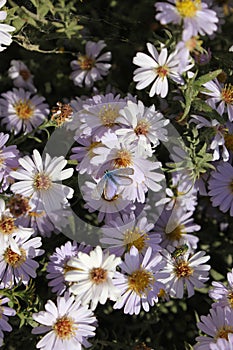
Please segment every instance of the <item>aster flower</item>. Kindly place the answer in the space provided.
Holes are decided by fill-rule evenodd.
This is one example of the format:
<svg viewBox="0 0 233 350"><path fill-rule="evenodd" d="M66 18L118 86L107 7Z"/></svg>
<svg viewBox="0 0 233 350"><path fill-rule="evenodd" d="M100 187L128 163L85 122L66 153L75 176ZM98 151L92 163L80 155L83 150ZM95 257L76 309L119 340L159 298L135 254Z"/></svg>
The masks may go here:
<svg viewBox="0 0 233 350"><path fill-rule="evenodd" d="M208 82L202 85L210 91L203 91L202 93L207 95L211 97L206 100L207 103L221 115L223 115L223 113L227 112L229 120L233 122L233 86L230 84L225 84L221 83L216 79L213 80Z"/></svg>
<svg viewBox="0 0 233 350"><path fill-rule="evenodd" d="M227 278L228 284L226 287L223 283L214 281L212 283L213 288L209 291L209 294L212 299L216 301L217 302L212 305L214 307L219 306L223 307L228 306L232 308L233 308L233 268L232 271L227 273Z"/></svg>
<svg viewBox="0 0 233 350"><path fill-rule="evenodd" d="M163 98L167 97L168 89L168 78L169 78L178 84L183 84L184 82L181 74L186 71L190 67L182 67L182 71L180 71L180 62L177 56L177 51L173 52L168 56L168 50L163 45L159 54L157 50L151 43L147 43L147 48L151 56L145 54L140 52L136 54L133 60L134 64L140 66L134 72L134 76L133 80L137 83L136 88L139 90L143 89L150 85L153 81L153 83L148 96L152 97L156 94L161 96Z"/></svg>
<svg viewBox="0 0 233 350"><path fill-rule="evenodd" d="M96 95L91 98L85 101L82 106L82 110L76 114L81 122L79 133L75 133L82 137L92 136L98 139L97 141L99 141L105 132L109 130L114 131L120 127L120 123L116 120L120 116L119 111L126 106L126 99L122 99L119 94L115 96L111 93L104 95Z"/></svg>
<svg viewBox="0 0 233 350"><path fill-rule="evenodd" d="M41 200L48 215L55 211L63 208L63 205L67 203L67 198L72 198L73 190L67 186L56 182L72 177L73 171L71 168L63 170L67 163L63 156L51 158L49 154L46 154L44 162L42 159L40 153L34 149L32 157L26 156L19 159L19 164L23 167L15 171L11 172L11 176L19 181L15 183L11 186L11 190L15 193L29 197L30 195L32 199L36 201Z"/></svg>
<svg viewBox="0 0 233 350"><path fill-rule="evenodd" d="M8 75L13 81L14 86L18 88L23 88L32 92L32 93L36 93L38 91L37 90L34 85L33 81L33 77L25 63L20 60L11 60L11 63L10 61L11 66L8 71Z"/></svg>
<svg viewBox="0 0 233 350"><path fill-rule="evenodd" d="M15 237L22 238L26 235L26 236L30 236L33 234L34 230L31 228L27 228L15 225L15 219L10 213L9 209L6 209L4 200L0 199L0 247L4 247L6 243L14 253L20 254L20 250Z"/></svg>
<svg viewBox="0 0 233 350"><path fill-rule="evenodd" d="M146 152L150 157L153 153L151 145L155 147L162 141L167 141L167 131L164 127L169 123L169 120L164 118L160 112L156 111L154 105L148 108L146 108L140 100L137 104L131 101L128 101L127 106L122 109L119 113L121 117L118 117L116 121L120 122L123 126L120 129L116 130L116 134L121 136L126 139L130 142L137 144L139 151L143 153ZM127 125L127 128L123 127Z"/></svg>
<svg viewBox="0 0 233 350"><path fill-rule="evenodd" d="M184 295L184 290L186 289L188 296L188 298L194 295L194 287L199 288L203 288L205 283L208 279L208 272L212 266L204 264L210 259L210 256L205 256L205 251L200 251L194 254L190 254L189 250L185 252L181 255L177 257L173 257L172 254L176 248L168 247L169 251L165 250L161 252L168 265L162 270L170 275L168 278L164 280L167 290L171 297L182 299Z"/></svg>
<svg viewBox="0 0 233 350"><path fill-rule="evenodd" d="M200 316L201 322L197 322L197 327L207 335L201 336L196 337L197 344L194 346L194 350L216 349L215 344L220 345L221 343L220 339L225 339L227 346L219 349L224 350L229 350L232 338L233 328L233 309L227 307L223 308L219 306L211 310L207 316Z"/></svg>
<svg viewBox="0 0 233 350"><path fill-rule="evenodd" d="M16 145L7 146L5 145L9 139L9 134L5 134L1 132L0 135L0 179L1 187L0 192L4 191L8 188L11 183L11 178L9 175L10 171L14 168L17 168L18 164L18 160L19 152Z"/></svg>
<svg viewBox="0 0 233 350"><path fill-rule="evenodd" d="M129 213L133 210L134 206L131 201L122 197L121 193L117 194L110 200L107 199L102 196L98 199L93 199L93 192L96 188L96 183L86 181L84 185L80 188L84 199L86 203L85 203L84 207L91 213L98 211L98 221L100 222L104 220L107 221L114 220L117 215L118 217L119 211L121 214L125 213Z"/></svg>
<svg viewBox="0 0 233 350"><path fill-rule="evenodd" d="M96 43L91 41L87 41L85 49L85 55L79 54L77 60L71 61L71 67L73 71L70 76L73 81L75 85L82 87L83 86L89 87L93 86L94 82L103 79L103 77L107 75L110 68L112 64L108 63L111 59L111 52L107 52L100 55L101 50L107 46L102 39Z"/></svg>
<svg viewBox="0 0 233 350"><path fill-rule="evenodd" d="M213 206L216 207L218 206L221 211L225 213L230 209L230 215L233 216L233 192L232 188L233 180L233 167L227 162L219 162L219 164L216 168L216 171L211 171L211 176L208 183L209 189L209 195Z"/></svg>
<svg viewBox="0 0 233 350"><path fill-rule="evenodd" d="M67 283L65 280L65 275L67 271L72 270L72 267L68 266L67 263L71 258L77 256L78 252L80 251L88 254L92 248L90 246L86 246L82 243L79 245L75 242L72 243L69 241L62 245L60 248L56 248L55 252L49 257L49 261L47 267L47 273L46 278L50 280L48 284L52 288L52 292L58 295L62 295L66 291L68 287Z"/></svg>
<svg viewBox="0 0 233 350"><path fill-rule="evenodd" d="M227 340L223 338L219 338L216 343L211 343L210 346L210 350L233 350L233 334L229 333L228 335L228 339Z"/></svg>
<svg viewBox="0 0 233 350"><path fill-rule="evenodd" d="M159 280L167 277L167 273L162 273L161 270L164 266L164 262L162 260L162 256L158 253L152 255L152 248L148 247L144 256L140 255L137 249L133 245L129 252L125 254L124 261L120 265L121 272L116 272L114 283L121 292L121 297L116 302L113 307L115 309L120 309L124 307L124 313L132 315L134 314L138 315L142 307L144 311L148 312L150 307L154 305L158 300L158 295L160 291L165 286Z"/></svg>
<svg viewBox="0 0 233 350"><path fill-rule="evenodd" d="M98 246L88 254L81 252L79 252L77 257L72 258L67 262L67 266L72 268L65 273L65 280L72 283L69 289L71 293L77 296L77 300L81 300L82 304L87 304L91 302L91 309L94 310L99 302L104 305L108 299L115 301L119 294L119 290L113 285L116 268L122 260L113 254L109 254L109 252L104 252L100 246Z"/></svg>
<svg viewBox="0 0 233 350"><path fill-rule="evenodd" d="M138 249L139 253L144 253L149 245L152 249L153 253L155 253L161 250L159 243L161 242L161 238L160 234L149 232L153 229L154 225L148 222L146 216L140 217L142 218L137 218L135 214L133 213L129 216L123 214L121 219L121 217L117 217L114 221L110 221L107 225L104 225L101 229L103 236L100 240L101 244L107 245L110 252L118 256L122 256L126 252L130 250L133 245Z"/></svg>
<svg viewBox="0 0 233 350"><path fill-rule="evenodd" d="M6 49L6 46L9 46L12 42L12 38L10 34L8 33L14 31L16 28L7 24L0 23L0 52L1 52ZM0 11L0 21L1 21L5 20L7 16L7 12L5 11ZM1 8L6 4L6 0L0 0L0 8Z"/></svg>
<svg viewBox="0 0 233 350"><path fill-rule="evenodd" d="M13 131L15 135L21 132L28 133L41 124L46 118L49 112L48 104L44 102L45 98L37 95L31 96L31 92L26 91L22 88L17 89L13 87L13 90L1 94L2 98L0 98L0 117L2 120L2 124L5 125L6 129L10 131Z"/></svg>
<svg viewBox="0 0 233 350"><path fill-rule="evenodd" d="M79 301L75 300L75 298L67 293L62 297L57 297L57 305L49 299L45 306L45 311L33 314L33 319L43 325L37 327L32 330L33 335L34 334L48 333L36 344L36 349L49 350L62 350L66 349L73 350L82 350L84 345L85 348L92 346L87 339L95 335L96 323L96 319L91 311L85 306L81 306Z"/></svg>
<svg viewBox="0 0 233 350"><path fill-rule="evenodd" d="M169 245L177 247L176 246L184 244L188 244L189 247L194 250L197 248L197 244L199 240L196 236L191 233L196 232L194 231L199 231L201 227L193 222L192 216L193 212L189 212L180 207L181 208L170 210L164 210L156 223L154 227L153 232L160 234L162 239L161 246L165 248Z"/></svg>
<svg viewBox="0 0 233 350"><path fill-rule="evenodd" d="M1 279L0 287L1 289L6 288L11 288L15 285L22 283L25 285L27 285L31 277L34 278L36 277L36 270L39 266L38 262L34 261L34 258L43 254L45 250L39 249L42 244L40 237L37 237L29 239L32 233L24 234L23 237L16 236L15 239L16 243L19 248L19 253L14 252L11 248L10 245L5 243L4 245L0 247L0 281Z"/></svg>
<svg viewBox="0 0 233 350"><path fill-rule="evenodd" d="M179 58L181 67L186 67L191 64L193 60L193 56L201 54L204 50L202 46L203 41L199 39L199 36L193 36L187 40L183 40L178 42L176 46L177 53L177 57Z"/></svg>
<svg viewBox="0 0 233 350"><path fill-rule="evenodd" d="M9 319L8 316L14 316L16 313L17 312L13 309L7 306L2 306L5 304L9 302L10 300L7 298L0 295L0 348L3 344L3 341L4 335L3 331L11 332L12 331L12 327L11 326L8 322Z"/></svg>
<svg viewBox="0 0 233 350"><path fill-rule="evenodd" d="M159 2L155 3L156 11L158 12L155 17L161 24L165 25L169 23L179 24L183 24L183 31L182 36L183 40L187 40L193 36L202 35L210 35L214 33L217 29L218 18L215 11L209 9L207 4L200 0L172 0L168 2Z"/></svg>
<svg viewBox="0 0 233 350"><path fill-rule="evenodd" d="M127 186L124 186L121 193L123 198L132 201L138 200L136 201L143 203L145 202L145 194L149 189L160 194L163 184L164 176L161 172L161 163L144 158L138 151L138 147L130 142L129 140L122 140L115 135L114 133L108 132L101 138L102 146L92 149L95 154L91 160L92 164L101 165L97 174L95 174L96 178L102 177L106 170L111 170L130 167L134 170L134 174L130 178L134 181Z"/></svg>

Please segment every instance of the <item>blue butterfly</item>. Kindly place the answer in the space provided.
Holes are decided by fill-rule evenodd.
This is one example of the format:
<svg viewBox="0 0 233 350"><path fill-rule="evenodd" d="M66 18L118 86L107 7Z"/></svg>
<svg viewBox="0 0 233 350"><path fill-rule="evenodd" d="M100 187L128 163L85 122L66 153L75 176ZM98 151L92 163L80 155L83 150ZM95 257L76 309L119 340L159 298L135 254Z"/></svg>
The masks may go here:
<svg viewBox="0 0 233 350"><path fill-rule="evenodd" d="M134 170L131 168L122 168L118 169L115 169L110 171L106 171L104 175L101 179L97 184L95 189L93 190L92 195L93 198L98 200L102 197L106 200L110 201L114 199L114 198L117 194L119 185L120 186L126 186L132 184L133 180L128 176L134 174Z"/></svg>

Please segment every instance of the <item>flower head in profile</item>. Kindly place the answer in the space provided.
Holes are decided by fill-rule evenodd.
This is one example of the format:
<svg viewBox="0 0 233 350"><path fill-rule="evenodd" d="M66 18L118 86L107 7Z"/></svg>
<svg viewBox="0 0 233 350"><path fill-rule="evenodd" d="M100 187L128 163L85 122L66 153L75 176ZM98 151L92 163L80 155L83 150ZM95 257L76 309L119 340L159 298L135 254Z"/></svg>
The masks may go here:
<svg viewBox="0 0 233 350"><path fill-rule="evenodd" d="M133 245L129 252L124 255L124 260L120 265L121 272L116 272L114 283L120 290L121 294L114 305L114 309L120 309L124 307L124 313L132 315L134 314L138 315L142 307L147 313L151 307L158 301L158 295L161 289L164 289L164 284L159 281L168 276L168 274L161 272L161 271L165 264L162 260L162 256L158 253L154 254L152 252L152 248L148 247L144 255L141 255L137 249Z"/></svg>
<svg viewBox="0 0 233 350"><path fill-rule="evenodd" d="M233 168L230 163L221 161L216 168L216 171L211 171L211 176L208 182L209 190L208 194L212 203L212 207L219 207L220 210L225 213L229 210L230 216L233 216Z"/></svg>
<svg viewBox="0 0 233 350"><path fill-rule="evenodd" d="M194 347L194 350L203 350L208 349L215 350L219 349L224 350L230 350L231 343L232 339L233 327L233 309L226 307L221 307L219 306L210 310L210 313L206 316L200 316L201 321L197 323L197 326L205 335L198 336L196 339L197 343ZM218 347L221 343L223 339L227 340L221 344L226 346L220 348Z"/></svg>
<svg viewBox="0 0 233 350"><path fill-rule="evenodd" d="M233 85L229 83L230 84L225 84L221 83L216 79L203 84L203 86L209 91L203 91L203 93L209 96L211 96L205 101L222 116L225 111L228 115L229 120L232 122L233 120Z"/></svg>
<svg viewBox="0 0 233 350"><path fill-rule="evenodd" d="M48 284L52 288L52 292L58 295L62 295L68 288L68 284L65 280L65 273L72 269L72 267L68 266L67 263L71 258L77 256L78 252L80 251L88 254L92 248L90 246L86 246L83 244L78 245L75 241L73 244L69 241L63 245L59 248L57 247L54 253L49 257L49 261L47 267L47 273L46 277L50 280Z"/></svg>
<svg viewBox="0 0 233 350"><path fill-rule="evenodd" d="M13 60L9 63L11 63L11 67L9 68L8 73L9 76L13 81L14 86L18 88L23 88L30 91L30 92L34 93L38 92L34 85L33 80L33 76L28 68L25 63L20 60Z"/></svg>
<svg viewBox="0 0 233 350"><path fill-rule="evenodd" d="M0 296L0 348L3 344L3 341L4 335L3 331L11 332L12 331L12 327L11 326L8 322L9 319L8 316L14 316L16 313L17 312L13 309L9 307L4 305L10 301L9 298L5 297L4 298L1 294Z"/></svg>
<svg viewBox="0 0 233 350"><path fill-rule="evenodd" d="M77 60L71 61L71 67L73 71L70 76L73 81L75 85L80 86L80 87L85 86L89 88L93 86L94 82L103 79L103 76L107 75L110 68L112 64L108 63L111 59L111 52L106 52L100 55L101 51L106 47L105 41L101 40L97 42L87 41L85 49L85 54L79 54Z"/></svg>
<svg viewBox="0 0 233 350"><path fill-rule="evenodd" d="M96 319L92 311L87 308L87 306L81 306L79 301L75 300L74 296L69 295L67 292L63 297L57 297L57 306L52 300L48 300L45 306L46 311L42 311L33 314L33 319L42 326L35 327L32 331L33 334L38 334L47 333L36 345L36 349L49 350L62 350L66 349L73 350L82 350L84 345L85 348L92 346L87 339L95 335L96 323Z"/></svg>
<svg viewBox="0 0 233 350"><path fill-rule="evenodd" d="M139 67L134 72L134 76L133 80L137 82L136 87L139 90L141 90L153 83L148 96L152 97L156 94L164 98L168 95L168 78L172 80L178 84L183 84L184 82L181 74L186 71L190 67L182 67L182 71L180 71L180 62L177 56L177 52L175 51L168 55L168 51L166 47L161 46L160 54L152 43L147 43L147 48L151 56L139 51L133 59L133 63Z"/></svg>
<svg viewBox="0 0 233 350"><path fill-rule="evenodd" d="M212 283L212 287L213 287L209 292L210 297L217 302L213 303L213 307L219 306L223 307L227 306L232 308L233 310L233 268L232 271L227 273L227 279L228 283L227 286L220 282L213 281Z"/></svg>
<svg viewBox="0 0 233 350"><path fill-rule="evenodd" d="M167 2L156 2L155 5L157 13L155 17L161 24L165 25L169 23L172 23L180 25L182 24L183 28L182 36L183 40L187 40L193 36L202 35L210 35L214 33L217 29L218 18L216 12L208 8L206 2L199 0L172 0Z"/></svg>
<svg viewBox="0 0 233 350"><path fill-rule="evenodd" d="M33 152L32 157L28 156L19 159L19 164L22 166L16 171L12 171L11 176L15 179L19 180L12 185L11 189L14 193L21 194L32 199L36 202L39 200L43 203L44 209L48 215L57 210L62 209L64 204L68 203L67 198L72 198L73 194L73 189L58 182L68 178L72 176L73 172L72 168L61 170L66 166L67 162L63 156L50 158L52 157L46 153L44 161L36 148Z"/></svg>
<svg viewBox="0 0 233 350"><path fill-rule="evenodd" d="M119 295L119 290L114 286L113 281L116 269L116 267L121 263L121 259L113 254L109 254L109 252L104 252L100 246L98 246L88 254L81 252L79 252L77 257L73 257L67 262L67 266L70 267L65 274L65 280L72 283L69 289L71 293L77 296L77 299L81 301L83 305L91 303L91 309L94 310L97 306L98 303L105 304L108 299L115 301Z"/></svg>
<svg viewBox="0 0 233 350"><path fill-rule="evenodd" d="M7 48L12 42L12 38L10 34L8 33L14 31L16 28L7 24L0 23L0 52L1 52ZM7 12L5 11L0 11L0 21L4 21L5 20L7 16ZM0 0L0 8L1 8L6 4L6 0Z"/></svg>
<svg viewBox="0 0 233 350"><path fill-rule="evenodd" d="M28 133L30 132L44 121L49 113L49 108L48 104L44 102L45 98L37 95L31 96L31 92L27 91L22 88L17 89L13 87L13 90L1 94L2 98L0 98L0 115L1 121L8 131L13 131L15 135L21 132Z"/></svg>
<svg viewBox="0 0 233 350"><path fill-rule="evenodd" d="M0 192L4 191L8 188L11 183L11 177L9 176L10 170L11 172L13 168L18 168L18 162L19 152L17 148L18 147L14 145L6 146L6 144L9 139L10 134L5 134L1 132L0 135L0 181L1 185Z"/></svg>

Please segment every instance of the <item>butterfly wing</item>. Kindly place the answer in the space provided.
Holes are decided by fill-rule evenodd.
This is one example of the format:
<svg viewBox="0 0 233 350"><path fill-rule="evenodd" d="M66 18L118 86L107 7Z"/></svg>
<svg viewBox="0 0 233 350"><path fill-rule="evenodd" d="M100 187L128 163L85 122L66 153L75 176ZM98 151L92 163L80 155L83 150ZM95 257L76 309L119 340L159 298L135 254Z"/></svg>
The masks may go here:
<svg viewBox="0 0 233 350"><path fill-rule="evenodd" d="M116 183L120 186L122 185L125 186L132 184L133 180L128 176L134 174L134 170L131 168L122 168L120 169L116 169L111 172L111 177L113 177Z"/></svg>
<svg viewBox="0 0 233 350"><path fill-rule="evenodd" d="M97 184L95 188L93 189L92 194L92 198L96 200L99 200L100 199L102 195L107 181L107 177L104 175L101 179Z"/></svg>
<svg viewBox="0 0 233 350"><path fill-rule="evenodd" d="M107 180L104 187L103 194L105 199L107 200L111 200L116 196L118 188L118 184L115 180L115 176L114 178L111 174L108 174Z"/></svg>

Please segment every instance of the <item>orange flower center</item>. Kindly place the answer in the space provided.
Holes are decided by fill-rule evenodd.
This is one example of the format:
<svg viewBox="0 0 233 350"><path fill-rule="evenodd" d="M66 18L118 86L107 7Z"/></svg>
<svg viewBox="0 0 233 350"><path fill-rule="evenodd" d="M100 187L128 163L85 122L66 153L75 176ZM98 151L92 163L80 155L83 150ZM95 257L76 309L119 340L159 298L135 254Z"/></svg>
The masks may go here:
<svg viewBox="0 0 233 350"><path fill-rule="evenodd" d="M137 134L135 135L146 135L148 132L150 128L150 126L149 122L145 119L141 119L138 123L135 129L134 128L134 132Z"/></svg>
<svg viewBox="0 0 233 350"><path fill-rule="evenodd" d="M119 168L123 167L124 168L129 166L132 165L132 157L131 153L127 150L126 149L122 149L117 152L116 157L114 160L114 166L115 168Z"/></svg>
<svg viewBox="0 0 233 350"><path fill-rule="evenodd" d="M13 251L8 247L4 253L4 259L7 264L12 266L13 268L17 268L21 266L26 260L26 252L24 249L20 248L21 255L16 253Z"/></svg>
<svg viewBox="0 0 233 350"><path fill-rule="evenodd" d="M53 328L57 336L63 340L68 339L75 335L75 331L79 328L76 326L75 328L74 324L74 320L71 317L65 316L62 317L57 319L56 323L53 326Z"/></svg>
<svg viewBox="0 0 233 350"><path fill-rule="evenodd" d="M47 175L43 173L38 173L34 178L33 186L34 186L36 190L47 190L51 187L52 183L48 175Z"/></svg>
<svg viewBox="0 0 233 350"><path fill-rule="evenodd" d="M233 104L233 85L229 84L225 84L223 90L222 88L221 94L223 101L224 101L228 104Z"/></svg>
<svg viewBox="0 0 233 350"><path fill-rule="evenodd" d="M166 66L161 66L157 68L156 69L157 74L163 79L165 77L166 77L169 72L169 70L167 66L165 65Z"/></svg>
<svg viewBox="0 0 233 350"><path fill-rule="evenodd" d="M102 109L101 109L99 113L99 117L103 125L110 128L110 127L114 126L116 118L119 116L119 109L115 107L111 106L111 104L107 105L109 106L104 105Z"/></svg>
<svg viewBox="0 0 233 350"><path fill-rule="evenodd" d="M106 281L107 277L107 271L104 269L100 267L96 268L93 268L90 272L90 277L93 282L93 283L98 284L100 284Z"/></svg>
<svg viewBox="0 0 233 350"><path fill-rule="evenodd" d="M17 116L21 119L26 120L30 119L33 115L34 111L34 107L32 105L30 101L23 100L25 101L20 100L13 105L13 106L15 110Z"/></svg>
<svg viewBox="0 0 233 350"><path fill-rule="evenodd" d="M143 269L139 269L135 271L128 277L128 281L129 289L133 290L136 293L141 296L143 293L147 293L152 289L152 285L154 282L154 278L151 272L148 271Z"/></svg>
<svg viewBox="0 0 233 350"><path fill-rule="evenodd" d="M193 269L189 266L188 262L187 262L183 260L176 260L176 264L174 270L175 273L178 278L187 277L191 276L193 273Z"/></svg>
<svg viewBox="0 0 233 350"><path fill-rule="evenodd" d="M13 233L15 231L16 227L14 223L15 219L11 217L3 216L2 217L0 221L0 231L2 234L6 234L9 235Z"/></svg>
<svg viewBox="0 0 233 350"><path fill-rule="evenodd" d="M78 63L81 69L84 70L90 70L94 67L95 63L95 60L85 55L80 55L78 58Z"/></svg>
<svg viewBox="0 0 233 350"><path fill-rule="evenodd" d="M146 246L146 242L149 238L148 235L143 232L141 232L137 227L132 230L126 230L124 234L124 246L126 247L126 251L129 251L132 246L135 246L138 250L140 253Z"/></svg>
<svg viewBox="0 0 233 350"><path fill-rule="evenodd" d="M17 218L27 213L31 208L29 204L29 200L21 195L17 194L10 198L8 205L10 211L13 216Z"/></svg>

